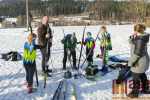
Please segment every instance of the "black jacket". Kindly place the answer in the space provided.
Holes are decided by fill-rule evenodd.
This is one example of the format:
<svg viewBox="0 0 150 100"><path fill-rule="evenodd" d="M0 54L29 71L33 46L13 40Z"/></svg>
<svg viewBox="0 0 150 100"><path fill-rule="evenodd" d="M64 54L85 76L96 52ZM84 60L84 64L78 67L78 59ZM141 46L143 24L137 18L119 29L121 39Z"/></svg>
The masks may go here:
<svg viewBox="0 0 150 100"><path fill-rule="evenodd" d="M47 28L46 26L42 24L42 26L38 28L38 45L43 45L46 40L45 37L47 33ZM48 27L49 27L49 31L50 37L48 38L52 38L52 32L49 26ZM49 47L53 46L52 45L51 41L50 43L49 41Z"/></svg>

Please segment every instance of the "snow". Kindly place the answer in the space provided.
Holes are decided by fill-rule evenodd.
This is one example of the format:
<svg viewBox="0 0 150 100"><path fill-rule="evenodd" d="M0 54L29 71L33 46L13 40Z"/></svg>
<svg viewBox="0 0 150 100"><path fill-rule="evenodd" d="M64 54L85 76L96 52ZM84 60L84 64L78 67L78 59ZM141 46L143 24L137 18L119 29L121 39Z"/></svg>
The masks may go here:
<svg viewBox="0 0 150 100"><path fill-rule="evenodd" d="M53 70L51 78L47 78L47 81L46 88L44 88L44 78L40 75L42 74L41 69L41 55L40 50L37 50L36 62L39 84L38 91L34 93L30 94L27 93L28 89L26 89L26 81L25 77L26 75L22 60L13 62L11 61L5 61L1 59L0 60L0 100L51 100L60 82L63 78L64 80L63 75L58 75L54 70L52 67L51 60L49 62L49 68ZM98 78L96 82L90 81L88 80L83 77L76 79L72 78L70 79L66 79L67 81L66 96L66 100L74 100L72 88L70 82L74 83L76 95L77 100L112 100L113 97L126 97L126 95L124 94L112 94L112 80L117 78L119 70L117 68L115 71L104 76ZM111 35L113 50L108 52L110 56L115 56L122 59L129 60L130 56L130 46L128 42L128 37L132 34L134 25L133 27L133 25L128 26L123 25L119 26L106 26L108 32L112 34ZM27 40L27 37L30 32L23 32L27 30L26 28L19 28L17 29L0 29L0 46L1 50L0 51L0 55L4 53L7 53L11 51L18 51L23 57L24 51L24 47L23 49L24 44ZM63 45L60 42L64 35L62 30L61 27L52 27L50 28L54 31L53 44L53 45L51 49L51 55L53 64L58 73L63 74L67 71L62 70L63 49ZM65 34L69 34L73 32L73 30L76 34L78 41L82 41L82 37L84 26L63 26ZM100 43L97 39L96 44L96 46L94 50L94 54L93 58L94 60L94 64L98 64L101 69L102 61L103 60L96 58L96 54L100 54ZM92 37L95 38L100 29L101 26L87 26L85 32L86 33L90 31L92 33ZM64 88L64 84L63 84L60 96L60 100L64 99L63 98L62 96L62 92ZM150 80L150 68L146 73L149 80ZM79 72L82 72L87 65L86 62L82 68ZM138 95L141 97L147 97L150 95L143 94ZM34 79L33 86L36 87L36 80L34 75ZM78 50L76 50L77 59L78 57L79 59L79 54L80 54ZM148 42L148 52L150 55L150 45ZM37 28L33 28L33 33L34 31L37 35ZM67 68L70 68L70 64L71 63L67 62ZM77 46L80 50L81 46L82 45L78 44L77 45ZM80 67L84 60L82 57L80 65ZM147 28L146 32L150 32L150 28ZM84 58L85 56L85 52L84 54L85 46L83 52ZM110 61L109 64L115 63ZM132 90L128 89L128 93ZM129 78L128 81L132 79L133 78ZM85 38L87 37L85 33ZM74 72L71 73L74 74Z"/></svg>

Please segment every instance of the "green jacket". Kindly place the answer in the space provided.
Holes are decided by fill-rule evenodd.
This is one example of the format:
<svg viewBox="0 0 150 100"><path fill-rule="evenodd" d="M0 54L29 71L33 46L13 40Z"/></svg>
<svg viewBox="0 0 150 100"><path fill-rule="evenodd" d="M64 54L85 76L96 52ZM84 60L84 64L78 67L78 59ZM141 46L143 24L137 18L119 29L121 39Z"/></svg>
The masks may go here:
<svg viewBox="0 0 150 100"><path fill-rule="evenodd" d="M77 42L77 39L75 39L75 40L72 44L71 40L70 42L71 34L70 34L66 35L66 37L65 42L63 38L61 41L61 43L65 45L64 46L66 49L68 47L69 48L71 52L75 51L76 46Z"/></svg>

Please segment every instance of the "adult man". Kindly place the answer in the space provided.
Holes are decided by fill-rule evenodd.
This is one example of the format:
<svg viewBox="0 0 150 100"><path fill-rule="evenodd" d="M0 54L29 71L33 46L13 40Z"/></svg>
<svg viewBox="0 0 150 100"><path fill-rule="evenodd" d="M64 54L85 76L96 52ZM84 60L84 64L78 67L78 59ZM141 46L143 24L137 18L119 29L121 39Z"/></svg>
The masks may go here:
<svg viewBox="0 0 150 100"><path fill-rule="evenodd" d="M68 34L64 37L65 38L61 40L61 43L64 44L64 52L63 65L63 70L67 69L66 68L67 54L67 53L69 50L73 58L73 67L76 71L77 67L76 69L76 53L75 48L77 43L77 39L75 35L75 32L71 33L73 34Z"/></svg>
<svg viewBox="0 0 150 100"><path fill-rule="evenodd" d="M47 33L51 36L50 37L48 43L48 59L49 61L50 53L50 48L52 45L52 32L48 24L49 22L49 17L48 16L44 16L43 19L41 27L38 28L38 45L44 45L42 44L46 41L45 36ZM46 47L42 49L40 49L42 56L42 76L44 76L45 69L45 65L46 53ZM47 77L51 77L51 75L47 73ZM48 69L47 72L51 72L53 71Z"/></svg>

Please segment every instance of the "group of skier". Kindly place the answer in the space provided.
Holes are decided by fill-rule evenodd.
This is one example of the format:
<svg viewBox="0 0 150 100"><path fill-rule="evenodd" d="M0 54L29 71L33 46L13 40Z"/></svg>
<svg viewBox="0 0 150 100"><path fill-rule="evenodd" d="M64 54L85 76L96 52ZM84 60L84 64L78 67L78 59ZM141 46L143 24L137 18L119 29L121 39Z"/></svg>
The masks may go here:
<svg viewBox="0 0 150 100"><path fill-rule="evenodd" d="M148 84L147 77L145 73L148 70L149 66L149 57L147 51L147 44L149 40L149 34L144 32L146 28L144 24L138 24L134 26L134 33L130 36L129 41L131 45L131 57L126 67L131 67L131 71L133 72L132 78L133 76L133 88L131 93L127 94L127 96L132 97L137 97L139 93L140 83L140 79L142 83L142 90L141 92L145 93L149 93L149 89ZM28 39L28 43L27 41L24 45L24 57L23 61L26 72L27 89L28 88L29 88L28 93L32 93L34 90L32 86L33 82L33 78L34 72L36 65L35 59L36 57L36 49L40 49L42 56L42 76L44 76L45 68L45 63L46 55L45 57L46 49L46 45L48 40L48 59L50 55L50 48L52 45L52 32L48 25L49 19L47 16L44 16L42 23L42 25L38 30L38 45L35 44L36 34L33 33L29 34ZM91 32L87 32L87 38L81 43L81 42L77 42L77 40L75 32L70 33L72 34L67 34L61 41L61 42L64 46L64 51L63 66L63 70L66 70L67 53L69 51L72 56L73 60L73 69L77 70L78 69L76 65L76 54L75 47L76 49L76 44L80 43L85 46L86 46L87 66L92 66L93 62L93 57L95 45L95 41L92 37L92 36ZM100 27L101 36L99 39L99 33L97 36L100 43L101 54L97 56L103 59L102 69L101 67L100 71L103 73L107 73L108 71L108 63L109 65L108 54L109 50L112 50L111 35L107 31L105 26ZM47 77L51 77L51 75L47 73L46 74ZM47 72L51 72L53 71L48 69Z"/></svg>
<svg viewBox="0 0 150 100"><path fill-rule="evenodd" d="M103 57L104 55L104 62L103 66L101 70L104 74L105 73L108 71L108 62L109 64L108 55L108 51L111 50L112 50L112 46L110 32L109 34L106 30L106 28L107 27L103 26L100 28L101 34L101 38L98 37L98 35L97 35L98 39L101 43L100 44L100 48L102 53L101 54L99 57ZM77 69L76 64L76 54L75 50L77 42L77 39L75 35L75 32L71 33L73 34L68 34L64 37L65 38L61 40L61 43L64 44L64 52L63 65L63 69L66 69L67 53L67 51L70 51L73 57L73 68L76 70ZM93 37L92 39L92 35L91 32L87 32L87 37L83 43L84 46L86 46L86 52L87 60L87 64L88 66L92 66L93 62L93 57L95 45L95 41Z"/></svg>

